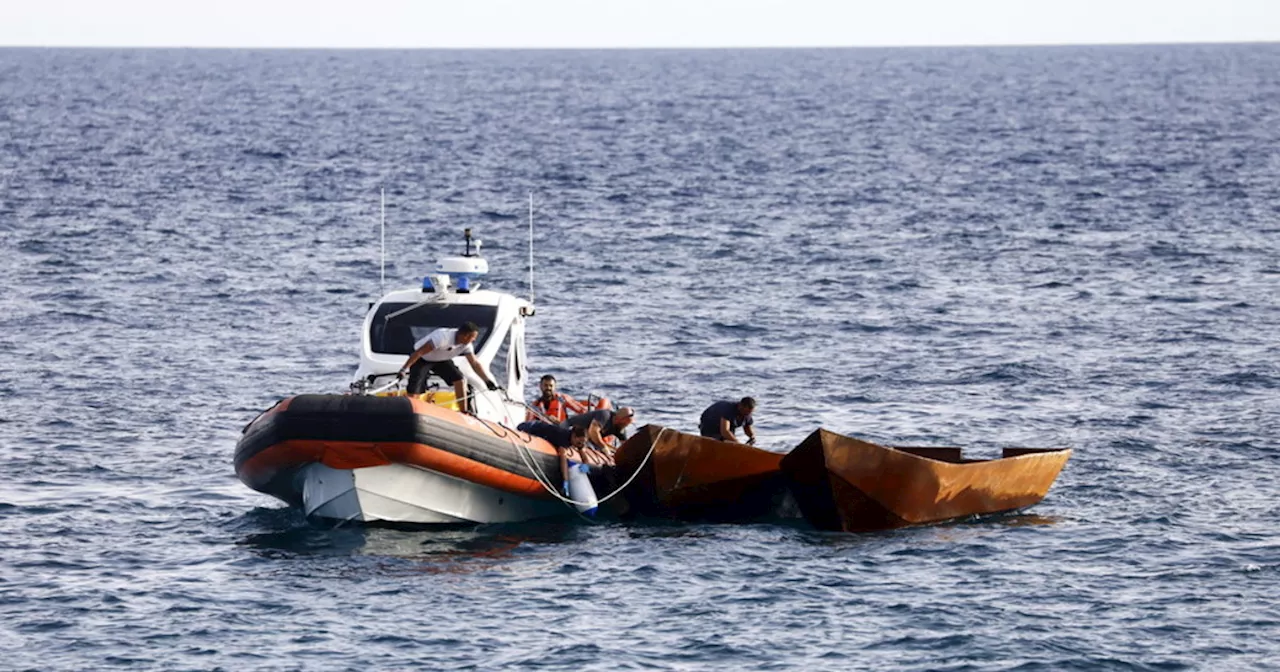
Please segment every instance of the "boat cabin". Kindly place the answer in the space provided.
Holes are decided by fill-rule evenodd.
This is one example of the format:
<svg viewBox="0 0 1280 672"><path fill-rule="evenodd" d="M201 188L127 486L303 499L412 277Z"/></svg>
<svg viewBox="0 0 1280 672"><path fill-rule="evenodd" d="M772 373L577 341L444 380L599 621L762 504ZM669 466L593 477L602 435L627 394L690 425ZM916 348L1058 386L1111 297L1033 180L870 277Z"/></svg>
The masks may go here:
<svg viewBox="0 0 1280 672"><path fill-rule="evenodd" d="M527 378L527 359L525 343L525 318L534 314L532 303L504 292L481 289L479 279L488 272L488 264L479 254L479 241L472 241L469 228L466 232L467 247L464 256L441 258L435 273L424 276L421 287L390 291L370 307L363 324L361 362L355 374L356 384L383 385L393 379L418 341L438 328L456 328L469 321L481 327L473 347L478 358L498 384L507 390L508 402L501 392L488 392L465 361L455 361L477 397L477 415L513 426L524 419L523 392ZM445 395L435 395L452 404L451 387L436 379Z"/></svg>

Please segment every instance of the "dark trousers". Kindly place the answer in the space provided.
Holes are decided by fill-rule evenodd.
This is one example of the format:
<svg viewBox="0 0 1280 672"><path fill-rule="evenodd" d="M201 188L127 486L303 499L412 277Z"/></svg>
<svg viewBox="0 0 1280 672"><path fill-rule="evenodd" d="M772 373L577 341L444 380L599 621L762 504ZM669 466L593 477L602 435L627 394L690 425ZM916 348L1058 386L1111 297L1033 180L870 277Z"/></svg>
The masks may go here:
<svg viewBox="0 0 1280 672"><path fill-rule="evenodd" d="M455 381L462 379L462 375L456 365L450 360L431 362L419 358L411 367L407 384L407 393L412 394L421 394L427 390L427 383L431 374L436 374L448 384L452 385Z"/></svg>

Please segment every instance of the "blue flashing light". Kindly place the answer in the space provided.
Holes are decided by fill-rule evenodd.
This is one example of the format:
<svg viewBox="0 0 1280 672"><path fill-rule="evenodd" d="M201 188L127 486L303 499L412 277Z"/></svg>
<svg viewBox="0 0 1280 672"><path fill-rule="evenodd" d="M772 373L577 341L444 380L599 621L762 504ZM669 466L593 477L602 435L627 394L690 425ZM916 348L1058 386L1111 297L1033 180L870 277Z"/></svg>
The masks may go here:
<svg viewBox="0 0 1280 672"><path fill-rule="evenodd" d="M468 292L470 283L470 274L458 274L456 277L456 287L458 292Z"/></svg>
<svg viewBox="0 0 1280 672"><path fill-rule="evenodd" d="M435 290L431 280L430 276L424 276L422 283L422 292L434 292Z"/></svg>

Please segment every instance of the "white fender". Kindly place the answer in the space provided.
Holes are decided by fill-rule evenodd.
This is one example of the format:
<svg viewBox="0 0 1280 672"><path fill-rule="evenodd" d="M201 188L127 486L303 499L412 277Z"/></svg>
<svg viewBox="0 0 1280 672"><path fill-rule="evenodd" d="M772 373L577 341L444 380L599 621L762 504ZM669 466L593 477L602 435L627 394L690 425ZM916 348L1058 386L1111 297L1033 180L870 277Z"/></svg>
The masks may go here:
<svg viewBox="0 0 1280 672"><path fill-rule="evenodd" d="M598 507L598 502L596 494L588 476L589 466L570 460L568 464L569 468L568 493L569 499L573 500L575 508L584 515L594 516Z"/></svg>

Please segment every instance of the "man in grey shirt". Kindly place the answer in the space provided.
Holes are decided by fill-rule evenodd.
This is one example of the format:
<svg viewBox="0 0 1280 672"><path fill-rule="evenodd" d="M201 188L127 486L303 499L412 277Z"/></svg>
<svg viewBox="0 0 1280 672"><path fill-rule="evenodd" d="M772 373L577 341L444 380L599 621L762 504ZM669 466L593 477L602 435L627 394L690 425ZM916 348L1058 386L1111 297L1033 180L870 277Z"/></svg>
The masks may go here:
<svg viewBox="0 0 1280 672"><path fill-rule="evenodd" d="M584 427L587 432L588 443L609 458L609 464L613 463L612 457L615 448L606 442L605 437L614 435L620 441L626 441L625 428L634 421L634 410L630 407L622 407L615 410L603 409L577 415L570 417L563 424L567 427Z"/></svg>

